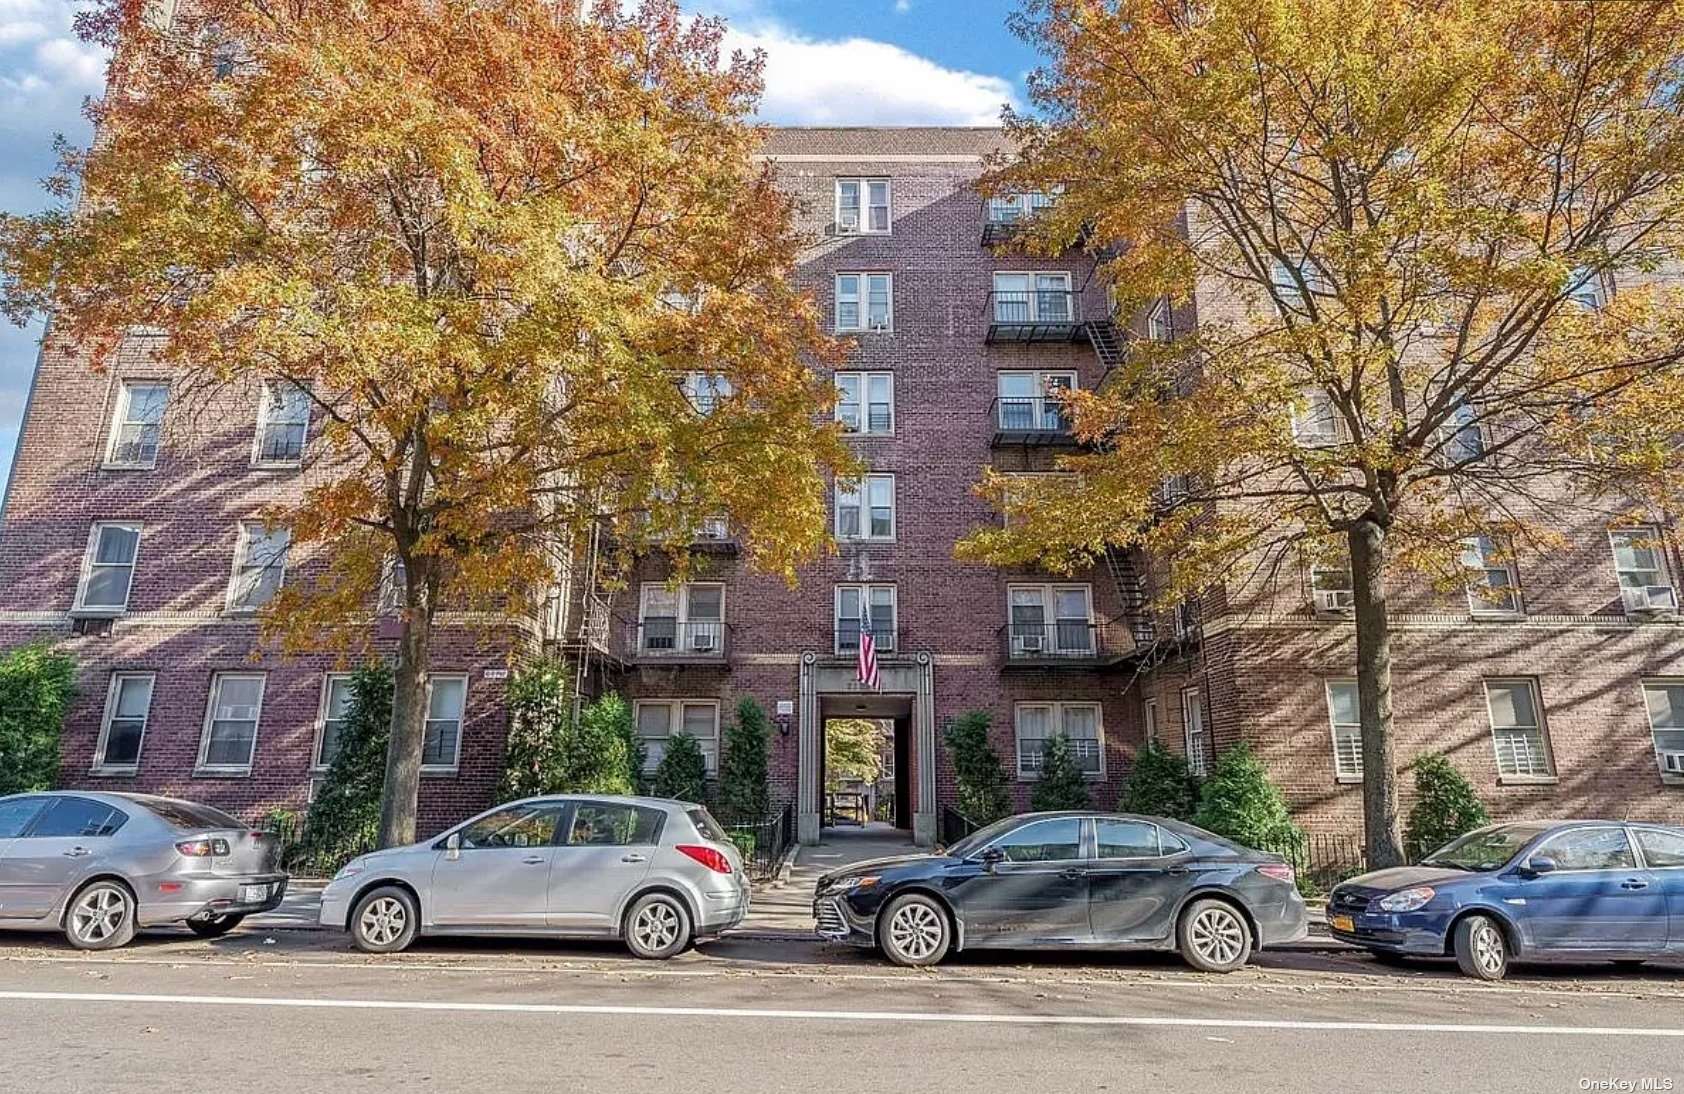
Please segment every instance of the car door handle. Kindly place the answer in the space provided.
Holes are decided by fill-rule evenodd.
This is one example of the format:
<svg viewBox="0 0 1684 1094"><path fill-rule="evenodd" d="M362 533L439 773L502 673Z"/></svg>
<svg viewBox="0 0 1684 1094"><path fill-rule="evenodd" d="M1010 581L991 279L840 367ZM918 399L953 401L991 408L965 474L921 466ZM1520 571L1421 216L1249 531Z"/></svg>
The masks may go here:
<svg viewBox="0 0 1684 1094"><path fill-rule="evenodd" d="M632 853L624 856L619 860L625 863L641 863L647 861L647 857L641 854Z"/></svg>
<svg viewBox="0 0 1684 1094"><path fill-rule="evenodd" d="M78 846L61 853L66 857L77 858L89 855L91 853L88 849Z"/></svg>
<svg viewBox="0 0 1684 1094"><path fill-rule="evenodd" d="M543 856L528 856L522 859L524 864L533 865L539 865L548 862L547 858Z"/></svg>
<svg viewBox="0 0 1684 1094"><path fill-rule="evenodd" d="M1648 888L1648 882L1638 879L1628 879L1621 884L1621 889L1632 890L1642 890Z"/></svg>
<svg viewBox="0 0 1684 1094"><path fill-rule="evenodd" d="M1079 880L1087 876L1087 872L1083 870L1074 868L1062 870L1059 876L1066 880Z"/></svg>
<svg viewBox="0 0 1684 1094"><path fill-rule="evenodd" d="M1183 865L1166 866L1165 873L1172 876L1182 876L1188 873L1187 867Z"/></svg>

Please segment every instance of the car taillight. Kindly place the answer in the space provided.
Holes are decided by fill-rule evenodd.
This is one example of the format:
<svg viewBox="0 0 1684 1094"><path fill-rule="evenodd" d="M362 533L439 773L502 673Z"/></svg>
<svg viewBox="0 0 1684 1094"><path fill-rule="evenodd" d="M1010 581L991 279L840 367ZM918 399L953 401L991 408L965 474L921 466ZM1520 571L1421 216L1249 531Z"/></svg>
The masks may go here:
<svg viewBox="0 0 1684 1094"><path fill-rule="evenodd" d="M230 846L224 838L207 838L182 841L175 845L179 854L188 857L208 857L225 856L230 853Z"/></svg>
<svg viewBox="0 0 1684 1094"><path fill-rule="evenodd" d="M1256 866L1256 872L1291 885L1295 883L1295 872L1292 866L1284 863L1278 864L1269 863Z"/></svg>
<svg viewBox="0 0 1684 1094"><path fill-rule="evenodd" d="M712 847L697 845L676 845L676 850L716 873L731 874L732 868L729 861L722 852Z"/></svg>

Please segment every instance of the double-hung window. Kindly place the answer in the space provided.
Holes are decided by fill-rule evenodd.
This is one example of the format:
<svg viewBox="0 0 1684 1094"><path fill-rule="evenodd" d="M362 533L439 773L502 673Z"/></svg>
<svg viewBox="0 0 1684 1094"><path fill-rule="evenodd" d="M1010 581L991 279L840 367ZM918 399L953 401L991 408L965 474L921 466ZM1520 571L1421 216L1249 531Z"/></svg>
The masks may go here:
<svg viewBox="0 0 1684 1094"><path fill-rule="evenodd" d="M234 570L227 599L227 606L230 611L254 611L266 605L283 586L290 541L290 530L286 528L269 528L259 522L244 522L240 527Z"/></svg>
<svg viewBox="0 0 1684 1094"><path fill-rule="evenodd" d="M139 522L97 522L92 526L74 607L78 612L118 614L126 611L132 586L142 526Z"/></svg>
<svg viewBox="0 0 1684 1094"><path fill-rule="evenodd" d="M94 770L99 773L133 773L138 765L154 687L154 675L150 673L116 673L111 678L104 717L94 761Z"/></svg>
<svg viewBox="0 0 1684 1094"><path fill-rule="evenodd" d="M639 652L652 656L673 656L687 654L722 655L724 651L723 585L715 583L703 584L692 583L671 587L657 582L642 585L639 621Z"/></svg>
<svg viewBox="0 0 1684 1094"><path fill-rule="evenodd" d="M1574 303L1587 310L1596 311L1606 306L1607 302L1606 284L1601 274L1596 270L1585 267L1577 267L1570 274L1568 296Z"/></svg>
<svg viewBox="0 0 1684 1094"><path fill-rule="evenodd" d="M310 416L310 398L305 388L289 381L269 381L262 385L254 463L266 466L294 466L301 462L307 438Z"/></svg>
<svg viewBox="0 0 1684 1094"><path fill-rule="evenodd" d="M162 423L168 400L169 389L167 384L155 381L129 380L120 385L105 461L107 467L129 469L148 469L154 467L160 447Z"/></svg>
<svg viewBox="0 0 1684 1094"><path fill-rule="evenodd" d="M440 772L455 771L458 766L461 735L465 712L467 678L466 674L429 674L427 681L427 708L422 755L422 770Z"/></svg>
<svg viewBox="0 0 1684 1094"><path fill-rule="evenodd" d="M1095 634L1091 606L1091 587L1086 585L1010 585L1008 591L1010 654L1015 657L1061 656L1078 658L1092 655L1095 651Z"/></svg>
<svg viewBox="0 0 1684 1094"><path fill-rule="evenodd" d="M1313 262L1307 260L1295 268L1284 261L1276 260L1271 265L1271 286L1279 310L1306 314L1308 310L1304 287L1313 295L1324 293L1327 289L1326 280Z"/></svg>
<svg viewBox="0 0 1684 1094"><path fill-rule="evenodd" d="M895 476L891 474L870 474L858 480L838 480L836 487L836 523L835 534L838 539L887 541L895 539Z"/></svg>
<svg viewBox="0 0 1684 1094"><path fill-rule="evenodd" d="M893 374L888 372L838 372L835 377L838 390L836 414L844 433L866 435L888 435L894 432L894 407Z"/></svg>
<svg viewBox="0 0 1684 1094"><path fill-rule="evenodd" d="M1523 610L1512 558L1501 544L1488 535L1477 535L1464 540L1463 563L1470 575L1467 592L1470 611L1476 615L1517 615Z"/></svg>
<svg viewBox="0 0 1684 1094"><path fill-rule="evenodd" d="M1211 760L1211 742L1202 695L1197 685L1182 689L1181 695L1184 732L1184 747L1189 773L1197 777L1204 777L1209 773Z"/></svg>
<svg viewBox="0 0 1684 1094"><path fill-rule="evenodd" d="M893 276L887 273L845 272L837 274L835 284L835 327L838 332L861 331L889 331L893 329Z"/></svg>
<svg viewBox="0 0 1684 1094"><path fill-rule="evenodd" d="M1610 538L1616 572L1624 605L1628 612L1676 611L1678 605L1676 590L1670 580L1661 547L1662 542L1659 528L1651 525L1610 530Z"/></svg>
<svg viewBox="0 0 1684 1094"><path fill-rule="evenodd" d="M1018 703L1015 713L1018 765L1018 778L1023 779L1038 778L1043 768L1047 742L1058 734L1066 737L1077 766L1087 778L1104 778L1103 737L1100 708L1096 703L1055 703Z"/></svg>
<svg viewBox="0 0 1684 1094"><path fill-rule="evenodd" d="M1536 686L1531 679L1491 679L1484 683L1498 771L1501 776L1524 778L1546 778L1553 774Z"/></svg>
<svg viewBox="0 0 1684 1094"><path fill-rule="evenodd" d="M1310 571L1311 590L1314 610L1320 613L1334 615L1348 615L1354 608L1354 593L1352 575L1348 565L1338 562L1317 562L1312 564Z"/></svg>
<svg viewBox="0 0 1684 1094"><path fill-rule="evenodd" d="M1295 441L1303 447L1324 447L1339 444L1343 433L1337 408L1330 394L1318 385L1302 388L1300 402L1294 405L1292 413L1292 428Z"/></svg>
<svg viewBox="0 0 1684 1094"><path fill-rule="evenodd" d="M886 234L892 230L892 188L889 178L837 178L836 183L836 222L838 234Z"/></svg>
<svg viewBox="0 0 1684 1094"><path fill-rule="evenodd" d="M1335 776L1339 780L1353 781L1361 779L1363 771L1361 724L1358 685L1354 679L1327 680L1326 691L1332 734Z"/></svg>
<svg viewBox="0 0 1684 1094"><path fill-rule="evenodd" d="M329 768L339 752L342 732L349 707L352 675L335 673L325 675L319 715L316 748L313 766L320 770Z"/></svg>
<svg viewBox="0 0 1684 1094"><path fill-rule="evenodd" d="M1146 327L1148 338L1155 342L1166 343L1174 340L1173 314L1168 298L1158 298L1147 312Z"/></svg>
<svg viewBox="0 0 1684 1094"><path fill-rule="evenodd" d="M1451 412L1451 419L1444 428L1444 438L1443 448L1446 459L1453 464L1460 464L1474 460L1483 455L1486 450L1484 428L1479 420L1477 410L1466 400L1458 402Z"/></svg>
<svg viewBox="0 0 1684 1094"><path fill-rule="evenodd" d="M1046 372L1004 371L997 374L996 427L1003 432L1069 432L1070 423L1058 394L1076 388L1075 372Z"/></svg>
<svg viewBox="0 0 1684 1094"><path fill-rule="evenodd" d="M711 775L717 771L719 735L720 706L717 700L703 699L640 700L635 703L634 715L638 736L645 749L644 771L649 774L657 768L672 738L680 732L695 739L703 754L707 772Z"/></svg>
<svg viewBox="0 0 1684 1094"><path fill-rule="evenodd" d="M198 763L199 770L217 773L248 773L252 766L265 686L265 677L261 674L237 673L219 673L213 677Z"/></svg>
<svg viewBox="0 0 1684 1094"><path fill-rule="evenodd" d="M1143 708L1144 733L1146 741L1159 741L1159 701L1154 698L1144 699Z"/></svg>
<svg viewBox="0 0 1684 1094"><path fill-rule="evenodd" d="M1014 225L1033 216L1054 203L1056 195L1051 193L1033 191L992 197L988 200L986 218L989 223L999 225Z"/></svg>
<svg viewBox="0 0 1684 1094"><path fill-rule="evenodd" d="M1067 323L1075 320L1075 306L1070 274L1066 272L1048 271L1044 272L1000 272L993 275L994 322L1004 324L1027 323Z"/></svg>
<svg viewBox="0 0 1684 1094"><path fill-rule="evenodd" d="M1645 704L1660 773L1665 780L1684 782L1684 679L1645 680L1642 685Z"/></svg>
<svg viewBox="0 0 1684 1094"><path fill-rule="evenodd" d="M685 396L699 415L709 416L734 391L730 382L725 376L714 376L698 372L687 373L683 386Z"/></svg>
<svg viewBox="0 0 1684 1094"><path fill-rule="evenodd" d="M835 599L835 652L840 655L858 652L862 632L869 630L876 648L881 653L892 653L896 647L898 621L896 585L837 585Z"/></svg>

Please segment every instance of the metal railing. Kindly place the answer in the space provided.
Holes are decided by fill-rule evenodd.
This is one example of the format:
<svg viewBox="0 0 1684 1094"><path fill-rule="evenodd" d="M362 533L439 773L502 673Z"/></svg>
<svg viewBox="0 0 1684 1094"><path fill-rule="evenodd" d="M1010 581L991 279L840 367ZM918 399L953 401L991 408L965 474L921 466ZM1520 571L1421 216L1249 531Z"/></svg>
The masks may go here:
<svg viewBox="0 0 1684 1094"><path fill-rule="evenodd" d="M352 830L333 833L312 834L312 838L306 840L306 818L294 812L277 809L266 814L261 824L262 829L275 835L281 847L280 865L295 877L314 878L332 878L349 860L379 848L378 823L372 822Z"/></svg>
<svg viewBox="0 0 1684 1094"><path fill-rule="evenodd" d="M982 827L952 806L943 808L938 818L937 843L944 848L950 846Z"/></svg>
<svg viewBox="0 0 1684 1094"><path fill-rule="evenodd" d="M1030 290L994 290L989 293L986 310L994 325L1072 325L1080 322L1080 295L1074 291L1062 289L1034 289Z"/></svg>
<svg viewBox="0 0 1684 1094"><path fill-rule="evenodd" d="M999 634L1007 662L1050 663L1089 663L1103 659L1112 653L1107 644L1104 628L1098 623L1073 620L1044 623L1015 622L1001 628Z"/></svg>
<svg viewBox="0 0 1684 1094"><path fill-rule="evenodd" d="M796 831L794 804L783 805L780 810L757 819L747 820L721 820L731 841L743 856L746 869L752 879L763 880L772 876L785 853L794 844Z"/></svg>
<svg viewBox="0 0 1684 1094"><path fill-rule="evenodd" d="M683 621L667 618L647 618L636 625L633 649L636 656L654 658L666 657L683 658L725 658L730 629L728 624L720 620L698 621Z"/></svg>
<svg viewBox="0 0 1684 1094"><path fill-rule="evenodd" d="M1311 893L1325 893L1340 883L1369 869L1363 837L1356 834L1299 832L1288 836L1255 842L1255 849L1282 855L1300 876L1300 888ZM1409 845L1404 848L1406 862L1414 863L1434 849Z"/></svg>
<svg viewBox="0 0 1684 1094"><path fill-rule="evenodd" d="M1057 398L1044 396L1040 397L1002 397L994 399L990 414L998 431L1005 433L1047 433L1069 435L1071 423L1064 413L1063 406Z"/></svg>

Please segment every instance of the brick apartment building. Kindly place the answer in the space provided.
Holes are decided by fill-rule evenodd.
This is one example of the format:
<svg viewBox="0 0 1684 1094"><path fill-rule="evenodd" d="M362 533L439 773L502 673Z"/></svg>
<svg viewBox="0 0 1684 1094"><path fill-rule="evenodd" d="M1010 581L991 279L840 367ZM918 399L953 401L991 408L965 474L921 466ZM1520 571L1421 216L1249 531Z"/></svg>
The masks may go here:
<svg viewBox="0 0 1684 1094"><path fill-rule="evenodd" d="M1153 734L1203 769L1218 750L1243 738L1257 747L1312 830L1360 828L1360 752L1351 720L1355 638L1334 575L1314 574L1239 613L1220 595L1165 619L1146 613L1144 568L1123 557L1069 580L955 562L954 541L996 515L971 492L982 467L1045 473L1072 441L1047 388L1097 386L1129 338L1165 337L1231 305L1200 289L1188 307L1114 319L1090 256L1031 261L1011 248L1012 225L1041 198L984 204L971 185L1002 135L994 129L778 129L767 147L814 240L797 275L855 347L837 376L840 416L870 473L832 499L837 552L806 567L795 590L742 564L726 527L698 546L689 583L669 589L663 561L648 560L611 604L597 599L587 559L542 620L446 621L435 644L421 822L430 831L488 803L501 770L503 682L511 661L548 642L584 662L589 677L628 695L654 760L672 732L691 732L715 762L721 725L744 695L775 712L774 797L796 804L802 839L817 839L822 819L823 725L831 717L868 717L894 724L895 822L928 843L954 790L941 729L965 711L987 710L1020 807L1026 805L1045 738L1067 732L1108 806L1138 746ZM264 505L296 495L310 474L308 416L286 391L261 384L185 396L135 343L115 370L97 375L49 336L38 367L0 529L0 647L39 637L61 638L82 664L83 688L67 725L61 779L68 785L171 792L257 815L270 806L301 806L332 740L344 686L332 655L284 659L260 645L253 609L281 577L282 547L251 522ZM1446 749L1500 815L1596 813L1678 818L1684 787L1684 629L1666 609L1683 569L1670 525L1651 536L1584 520L1566 529L1575 548L1537 568L1491 567L1482 580L1516 588L1508 604L1406 587L1394 607L1399 756ZM854 655L866 611L882 657L882 689L868 692L855 682Z"/></svg>

